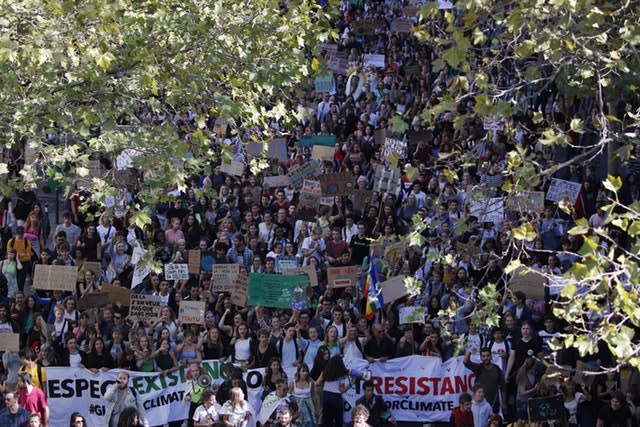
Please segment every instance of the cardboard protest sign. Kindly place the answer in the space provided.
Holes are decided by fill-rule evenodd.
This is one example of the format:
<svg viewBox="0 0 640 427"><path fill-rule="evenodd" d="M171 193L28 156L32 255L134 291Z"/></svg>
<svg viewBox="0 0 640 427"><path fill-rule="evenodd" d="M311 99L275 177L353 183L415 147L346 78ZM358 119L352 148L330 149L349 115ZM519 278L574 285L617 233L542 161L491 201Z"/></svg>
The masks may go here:
<svg viewBox="0 0 640 427"><path fill-rule="evenodd" d="M164 265L164 271L165 279L170 281L173 280L188 280L189 278L188 264L177 264L171 263Z"/></svg>
<svg viewBox="0 0 640 427"><path fill-rule="evenodd" d="M546 195L546 199L555 202L559 202L565 199L569 199L574 205L576 201L581 189L581 183L579 183L553 178Z"/></svg>
<svg viewBox="0 0 640 427"><path fill-rule="evenodd" d="M506 200L506 206L509 211L531 211L541 213L544 211L544 200L545 196L544 192L536 191L526 191L510 195Z"/></svg>
<svg viewBox="0 0 640 427"><path fill-rule="evenodd" d="M323 195L332 196L338 196L349 195L354 186L354 178L350 172L341 172L337 173L320 175L319 179Z"/></svg>
<svg viewBox="0 0 640 427"><path fill-rule="evenodd" d="M78 266L70 266L48 265L36 264L33 279L33 285L35 289L50 290L75 291L78 272Z"/></svg>
<svg viewBox="0 0 640 427"><path fill-rule="evenodd" d="M385 64L385 55L381 54L365 54L364 57L364 66L367 67L380 68L384 68Z"/></svg>
<svg viewBox="0 0 640 427"><path fill-rule="evenodd" d="M361 266L347 266L345 267L329 267L327 270L327 286L331 288L343 288L353 286L358 286L361 272Z"/></svg>
<svg viewBox="0 0 640 427"><path fill-rule="evenodd" d="M102 292L107 293L110 303L118 303L124 306L129 306L130 302L130 297L132 292L130 289L119 286L109 285L102 285Z"/></svg>
<svg viewBox="0 0 640 427"><path fill-rule="evenodd" d="M409 307L404 307L400 308L399 313L399 320L400 324L408 324L415 323L424 324L426 312L425 307L421 306L413 306Z"/></svg>
<svg viewBox="0 0 640 427"><path fill-rule="evenodd" d="M529 299L538 300L544 300L545 294L545 286L546 278L542 275L532 270L527 272L523 266L515 270L511 273L511 277L508 283L508 288L513 292L522 291Z"/></svg>
<svg viewBox="0 0 640 427"><path fill-rule="evenodd" d="M336 135L313 135L309 136L303 136L298 144L302 147L310 147L314 145L321 145L335 147L336 139Z"/></svg>
<svg viewBox="0 0 640 427"><path fill-rule="evenodd" d="M387 136L387 132L386 129L377 129L373 131L373 139L376 145L378 146L382 146L384 145L384 141Z"/></svg>
<svg viewBox="0 0 640 427"><path fill-rule="evenodd" d="M142 321L156 322L160 319L161 301L161 295L145 295L132 293L130 299L129 317Z"/></svg>
<svg viewBox="0 0 640 427"><path fill-rule="evenodd" d="M329 206L333 206L334 202L334 198L330 196L327 197L321 196L319 202L320 205Z"/></svg>
<svg viewBox="0 0 640 427"><path fill-rule="evenodd" d="M387 158L393 154L396 154L400 159L404 159L408 158L408 150L407 143L405 139L401 139L386 137L383 148L383 158Z"/></svg>
<svg viewBox="0 0 640 427"><path fill-rule="evenodd" d="M248 280L246 276L240 275L236 281L234 285L233 289L231 293L231 300L232 304L242 307L246 306L248 297Z"/></svg>
<svg viewBox="0 0 640 427"><path fill-rule="evenodd" d="M220 171L229 175L238 176L242 176L244 172L244 163L242 162L232 160L230 163L222 162L220 166Z"/></svg>
<svg viewBox="0 0 640 427"><path fill-rule="evenodd" d="M250 158L258 157L261 156L264 149L264 144L261 142L250 142L245 145L245 149L247 154Z"/></svg>
<svg viewBox="0 0 640 427"><path fill-rule="evenodd" d="M306 192L302 192L299 194L298 205L296 211L296 219L307 221L311 221L316 222L317 210L321 196L319 195Z"/></svg>
<svg viewBox="0 0 640 427"><path fill-rule="evenodd" d="M277 176L268 176L264 177L263 182L263 186L267 189L281 187L287 187L291 182L291 178L287 175L279 175Z"/></svg>
<svg viewBox="0 0 640 427"><path fill-rule="evenodd" d="M369 19L359 19L352 22L350 28L353 33L358 36L363 36L376 33L376 29L384 28L385 24L384 20L371 18Z"/></svg>
<svg viewBox="0 0 640 427"><path fill-rule="evenodd" d="M318 163L314 161L309 161L311 162L306 162L300 165L296 165L290 168L287 173L293 185L297 187L300 186L305 178L313 177L317 175L319 171L319 167Z"/></svg>
<svg viewBox="0 0 640 427"><path fill-rule="evenodd" d="M19 342L20 334L14 333L2 332L4 333L0 333L0 351L4 351L4 352L8 351L17 352L20 350Z"/></svg>
<svg viewBox="0 0 640 427"><path fill-rule="evenodd" d="M385 304L391 303L407 295L408 292L404 283L405 276L401 275L402 276L397 276L390 279L381 283L379 286L382 292L383 298Z"/></svg>
<svg viewBox="0 0 640 427"><path fill-rule="evenodd" d="M136 265L133 272L132 283L132 288L133 288L143 282L146 277L150 274L152 270L149 266L137 265Z"/></svg>
<svg viewBox="0 0 640 427"><path fill-rule="evenodd" d="M357 189L352 191L352 202L354 210L360 212L364 212L366 205L370 202L373 192L369 190L363 190Z"/></svg>
<svg viewBox="0 0 640 427"><path fill-rule="evenodd" d="M267 158L271 158L276 159L283 161L288 158L287 149L287 142L285 138L275 138L267 144L267 155L266 153Z"/></svg>
<svg viewBox="0 0 640 427"><path fill-rule="evenodd" d="M550 420L565 419L566 410L564 406L564 397L557 393L556 395L536 398L530 398L527 403L528 403L529 422L537 422Z"/></svg>
<svg viewBox="0 0 640 427"><path fill-rule="evenodd" d="M97 261L84 261L83 265L84 267L84 271L91 271L96 275L100 275L102 271L102 266L101 262Z"/></svg>
<svg viewBox="0 0 640 427"><path fill-rule="evenodd" d="M214 264L212 270L211 285L211 289L216 292L225 292L230 293L233 289L235 282L239 276L240 272L240 264Z"/></svg>
<svg viewBox="0 0 640 427"><path fill-rule="evenodd" d="M403 15L409 17L413 17L417 16L420 9L420 7L413 5L408 5L410 6L405 6L403 9Z"/></svg>
<svg viewBox="0 0 640 427"><path fill-rule="evenodd" d="M390 244L386 245L384 252L384 261L390 265L396 265L403 257L405 252L406 244L403 242L397 242Z"/></svg>
<svg viewBox="0 0 640 427"><path fill-rule="evenodd" d="M105 292L92 292L86 294L81 297L78 303L78 310L85 310L91 308L97 308L102 307L109 304L109 294Z"/></svg>
<svg viewBox="0 0 640 427"><path fill-rule="evenodd" d="M311 287L318 287L318 282L317 273L314 266L309 265L307 266L294 268L284 269L282 273L284 275L306 275L309 279L309 283Z"/></svg>
<svg viewBox="0 0 640 427"><path fill-rule="evenodd" d="M331 93L334 89L334 85L333 76L330 72L329 74L321 75L317 77L314 81L314 85L316 93Z"/></svg>
<svg viewBox="0 0 640 427"><path fill-rule="evenodd" d="M186 301L184 300L179 302L179 320L184 324L201 324L204 320L205 309L206 305L205 301Z"/></svg>
<svg viewBox="0 0 640 427"><path fill-rule="evenodd" d="M329 55L334 55L338 53L338 45L334 43L321 43L316 45L316 51L319 53L325 52Z"/></svg>
<svg viewBox="0 0 640 427"><path fill-rule="evenodd" d="M387 192L397 194L400 190L401 176L401 172L399 168L389 170L382 167L378 167L375 172L375 179L374 190L379 191Z"/></svg>
<svg viewBox="0 0 640 427"><path fill-rule="evenodd" d="M320 161L333 161L335 153L335 148L331 147L318 145L314 145L312 149L312 159Z"/></svg>
<svg viewBox="0 0 640 427"><path fill-rule="evenodd" d="M328 61L327 66L330 70L337 74L346 75L348 68L348 61L346 57L342 57L337 55L330 56Z"/></svg>
<svg viewBox="0 0 640 427"><path fill-rule="evenodd" d="M413 30L413 23L411 19L405 18L396 18L391 25L391 33L411 33Z"/></svg>
<svg viewBox="0 0 640 427"><path fill-rule="evenodd" d="M404 71L406 75L413 75L420 74L421 70L421 68L419 65L415 64L411 65L409 65L404 67Z"/></svg>
<svg viewBox="0 0 640 427"><path fill-rule="evenodd" d="M188 274L200 274L201 250L199 249L192 249L187 251L188 261Z"/></svg>
<svg viewBox="0 0 640 427"><path fill-rule="evenodd" d="M270 308L288 308L303 309L308 306L307 288L309 287L309 281L308 277L301 275L287 275L265 274L251 273L248 279L248 301L250 305L259 305Z"/></svg>
<svg viewBox="0 0 640 427"><path fill-rule="evenodd" d="M496 198L487 198L480 200L470 199L470 214L477 217L479 222L484 222L501 223L504 219L504 202L503 198L500 197Z"/></svg>
<svg viewBox="0 0 640 427"><path fill-rule="evenodd" d="M303 183L302 184L302 191L308 193L319 195L323 194L322 193L321 185L319 181L315 180L308 179L304 179Z"/></svg>

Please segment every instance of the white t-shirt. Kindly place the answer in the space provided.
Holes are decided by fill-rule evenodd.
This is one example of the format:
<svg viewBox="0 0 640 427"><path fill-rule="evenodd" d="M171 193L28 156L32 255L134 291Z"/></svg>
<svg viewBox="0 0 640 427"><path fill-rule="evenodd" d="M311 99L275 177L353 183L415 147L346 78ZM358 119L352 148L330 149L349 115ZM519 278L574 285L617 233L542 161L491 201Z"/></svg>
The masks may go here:
<svg viewBox="0 0 640 427"><path fill-rule="evenodd" d="M235 345L235 359L238 361L248 361L251 357L250 342L250 338L244 339L236 339Z"/></svg>
<svg viewBox="0 0 640 427"><path fill-rule="evenodd" d="M216 410L215 405L213 405L207 410L204 405L199 405L196 409L193 415L192 420L199 423L210 423L212 424L218 421L218 413Z"/></svg>

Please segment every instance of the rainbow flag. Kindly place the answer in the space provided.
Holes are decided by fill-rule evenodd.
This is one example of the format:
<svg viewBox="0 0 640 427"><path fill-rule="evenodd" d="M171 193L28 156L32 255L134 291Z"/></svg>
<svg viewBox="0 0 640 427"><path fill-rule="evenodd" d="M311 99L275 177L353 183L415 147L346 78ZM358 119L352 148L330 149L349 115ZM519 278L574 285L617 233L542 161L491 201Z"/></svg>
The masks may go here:
<svg viewBox="0 0 640 427"><path fill-rule="evenodd" d="M381 309L384 304L382 293L377 288L379 281L379 279L374 256L370 257L369 271L366 277L364 287L364 297L366 302L365 313L365 317L370 321L374 319L377 310Z"/></svg>

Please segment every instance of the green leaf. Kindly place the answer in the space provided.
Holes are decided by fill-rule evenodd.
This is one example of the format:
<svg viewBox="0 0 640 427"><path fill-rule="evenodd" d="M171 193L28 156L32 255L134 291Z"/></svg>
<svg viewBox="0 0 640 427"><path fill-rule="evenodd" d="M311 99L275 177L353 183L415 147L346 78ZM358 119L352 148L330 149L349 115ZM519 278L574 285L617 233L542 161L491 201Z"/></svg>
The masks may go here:
<svg viewBox="0 0 640 427"><path fill-rule="evenodd" d="M570 129L574 132L581 134L585 132L584 128L584 124L583 120L578 118L575 118L571 120L570 125Z"/></svg>
<svg viewBox="0 0 640 427"><path fill-rule="evenodd" d="M393 132L403 133L409 129L409 124L403 120L401 116L397 114L390 119L390 121L391 127Z"/></svg>
<svg viewBox="0 0 640 427"><path fill-rule="evenodd" d="M518 240L533 241L537 237L537 233L533 227L530 223L525 223L520 226L512 229L513 237Z"/></svg>
<svg viewBox="0 0 640 427"><path fill-rule="evenodd" d="M616 176L608 175L607 179L602 182L604 187L608 190L617 193L617 192L622 186L622 179L618 176Z"/></svg>
<svg viewBox="0 0 640 427"><path fill-rule="evenodd" d="M575 221L575 226L568 230L568 234L573 235L581 235L588 234L590 228L587 219L584 218L580 218Z"/></svg>
<svg viewBox="0 0 640 427"><path fill-rule="evenodd" d="M509 262L509 263L503 270L505 274L510 274L515 270L522 265L519 259L514 259Z"/></svg>
<svg viewBox="0 0 640 427"><path fill-rule="evenodd" d="M598 242L596 241L594 237L585 237L582 245L578 252L579 255L585 256L590 255L595 256L595 252L598 246Z"/></svg>

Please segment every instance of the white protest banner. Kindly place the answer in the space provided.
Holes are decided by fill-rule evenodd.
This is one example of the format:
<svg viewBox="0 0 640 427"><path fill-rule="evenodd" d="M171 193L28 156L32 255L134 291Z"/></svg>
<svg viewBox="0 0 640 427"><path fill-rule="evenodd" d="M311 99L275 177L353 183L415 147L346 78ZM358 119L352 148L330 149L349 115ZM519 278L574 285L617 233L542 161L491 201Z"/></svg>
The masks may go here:
<svg viewBox="0 0 640 427"><path fill-rule="evenodd" d="M577 199L581 189L581 183L578 183L555 178L553 178L546 195L546 199L555 202L559 202L565 199L570 199L572 203L575 203Z"/></svg>
<svg viewBox="0 0 640 427"><path fill-rule="evenodd" d="M348 369L361 371L370 369L375 394L382 397L386 406L396 420L405 422L426 423L447 422L462 393L470 393L475 382L475 375L463 365L463 357L454 357L443 363L439 357L417 356L395 358L385 362L375 362L370 364L364 359L346 359L345 364ZM344 394L344 423L350 422L350 413L355 406L355 401L363 395L362 380L356 380L354 386Z"/></svg>
<svg viewBox="0 0 640 427"><path fill-rule="evenodd" d="M211 285L211 289L216 292L225 292L229 293L233 291L234 284L238 277L240 272L240 264L214 264L212 270Z"/></svg>
<svg viewBox="0 0 640 427"><path fill-rule="evenodd" d="M385 64L385 55L381 54L365 54L364 57L364 67L384 68Z"/></svg>
<svg viewBox="0 0 640 427"><path fill-rule="evenodd" d="M133 248L131 259L131 264L133 265L137 265L139 261L144 255L146 252L142 246L136 242L136 243Z"/></svg>
<svg viewBox="0 0 640 427"><path fill-rule="evenodd" d="M136 294L132 293L130 299L129 316L138 320L143 321L155 322L160 319L161 301L161 295L150 295Z"/></svg>
<svg viewBox="0 0 640 427"><path fill-rule="evenodd" d="M168 264L164 265L165 280L188 280L189 276L188 268L188 264L184 263L185 264L177 264L172 263Z"/></svg>
<svg viewBox="0 0 640 427"><path fill-rule="evenodd" d="M132 283L132 288L142 283L145 278L152 271L150 267L145 265L146 266L136 265L133 272Z"/></svg>
<svg viewBox="0 0 640 427"><path fill-rule="evenodd" d="M398 194L400 190L401 180L401 172L399 168L388 170L382 167L377 167L375 173L375 178L374 191L382 191L391 193Z"/></svg>
<svg viewBox="0 0 640 427"><path fill-rule="evenodd" d="M203 323L206 304L205 301L196 301L182 300L179 304L179 320L184 324L199 324Z"/></svg>
<svg viewBox="0 0 640 427"><path fill-rule="evenodd" d="M444 10L448 10L453 9L453 3L449 0L438 0L439 8L439 9Z"/></svg>
<svg viewBox="0 0 640 427"><path fill-rule="evenodd" d="M115 384L118 370L99 371L95 374L88 370L80 368L56 367L46 368L48 405L51 412L49 427L67 427L69 414L79 410L87 420L87 425L96 426L106 426L105 416L109 403L104 397L108 387ZM129 387L134 389L143 408L150 425L162 425L172 421L181 421L188 417L189 401L184 400L184 394L189 381L187 377L188 365L181 365L178 371L163 376L156 372L150 373L127 371L130 379ZM256 415L261 408L262 382L265 369L252 369L242 373L248 389L247 400L251 406L251 412ZM221 367L223 362L216 360L206 360L201 365L204 371L211 379L213 384L220 385L223 381ZM250 421L247 427L255 427L255 416Z"/></svg>
<svg viewBox="0 0 640 427"><path fill-rule="evenodd" d="M412 306L410 307L404 307L400 308L399 314L399 318L400 324L406 324L415 323L424 324L425 316L426 312L425 307L421 306Z"/></svg>
<svg viewBox="0 0 640 427"><path fill-rule="evenodd" d="M312 159L320 161L327 161L325 160L331 161L334 159L335 153L335 147L330 147L319 145L314 145L312 149Z"/></svg>
<svg viewBox="0 0 640 427"><path fill-rule="evenodd" d="M410 356L369 364L366 360L358 359L344 360L349 369L360 370L369 369L372 374L371 380L375 387L374 392L382 397L392 414L398 421L415 422L440 422L449 420L451 411L457 404L460 394L471 391L475 376L464 366L462 357L453 358L443 363L438 357ZM87 425L105 426L105 415L109 404L104 397L108 387L115 384L118 370L99 371L95 374L83 368L46 367L48 405L51 412L49 427L68 427L68 414L78 410L88 419ZM184 420L188 417L189 403L183 399L188 380L187 376L188 366L182 364L178 371L166 374L126 371L130 379L129 386L135 390L150 425L162 425L168 422ZM252 415L248 427L253 427L262 406L264 369L250 369L242 373L248 390L247 400L251 407ZM348 423L356 400L363 395L362 380L356 379L353 386L344 395L344 422ZM216 386L222 383L222 362L217 360L202 361L202 368ZM288 370L287 375L292 379L294 371Z"/></svg>
<svg viewBox="0 0 640 427"><path fill-rule="evenodd" d="M332 55L329 59L327 65L330 70L338 74L346 75L348 68L348 61L346 57L341 57L336 55Z"/></svg>
<svg viewBox="0 0 640 427"><path fill-rule="evenodd" d="M311 162L306 162L301 165L298 164L293 166L289 169L287 173L290 178L293 185L297 187L301 185L304 179L312 176L316 176L318 172L319 168L319 164L315 161L309 161Z"/></svg>
<svg viewBox="0 0 640 427"><path fill-rule="evenodd" d="M264 187L267 189L279 187L285 187L291 184L291 178L287 175L279 175L277 176L268 176L264 177L263 182Z"/></svg>
<svg viewBox="0 0 640 427"><path fill-rule="evenodd" d="M504 202L503 198L489 198L485 199L479 200L470 199L470 215L477 217L479 222L501 223L504 219Z"/></svg>
<svg viewBox="0 0 640 427"><path fill-rule="evenodd" d="M383 158L386 159L393 154L395 154L401 159L406 159L408 156L408 152L407 143L405 139L399 139L387 137L386 136L383 148Z"/></svg>

